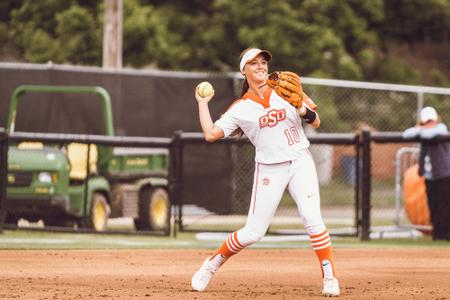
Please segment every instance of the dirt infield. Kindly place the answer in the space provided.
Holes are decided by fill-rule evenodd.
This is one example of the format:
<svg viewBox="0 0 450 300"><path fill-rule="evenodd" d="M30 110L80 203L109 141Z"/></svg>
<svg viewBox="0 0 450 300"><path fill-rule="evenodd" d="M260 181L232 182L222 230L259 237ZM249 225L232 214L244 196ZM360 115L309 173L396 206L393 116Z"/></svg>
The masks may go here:
<svg viewBox="0 0 450 300"><path fill-rule="evenodd" d="M312 250L257 250L249 249L230 259L215 276L207 291L199 293L190 290L190 278L210 250L140 250L0 251L0 299L215 299L320 299L321 283L319 266ZM438 249L335 249L336 264L341 285L342 299L450 299L450 248Z"/></svg>

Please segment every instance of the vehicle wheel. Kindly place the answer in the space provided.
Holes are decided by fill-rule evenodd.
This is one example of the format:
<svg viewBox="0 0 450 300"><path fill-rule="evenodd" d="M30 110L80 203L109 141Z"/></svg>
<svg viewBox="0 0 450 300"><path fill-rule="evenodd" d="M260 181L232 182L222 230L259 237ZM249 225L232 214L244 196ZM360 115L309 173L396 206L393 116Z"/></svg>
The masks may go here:
<svg viewBox="0 0 450 300"><path fill-rule="evenodd" d="M143 230L164 231L168 230L170 221L170 203L168 195L165 189L161 188L147 188L142 190L140 194L139 205L139 218L135 220L135 225L137 230Z"/></svg>
<svg viewBox="0 0 450 300"><path fill-rule="evenodd" d="M103 231L106 229L108 220L110 213L110 207L104 195L100 193L95 192L93 195L91 212L88 223L89 227L97 231Z"/></svg>

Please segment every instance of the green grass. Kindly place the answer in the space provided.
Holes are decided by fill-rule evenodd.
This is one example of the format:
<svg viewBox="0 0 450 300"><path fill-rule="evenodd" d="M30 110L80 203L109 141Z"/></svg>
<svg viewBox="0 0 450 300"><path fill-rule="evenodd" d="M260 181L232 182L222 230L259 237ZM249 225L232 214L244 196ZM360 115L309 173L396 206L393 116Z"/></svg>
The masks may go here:
<svg viewBox="0 0 450 300"><path fill-rule="evenodd" d="M58 233L21 230L7 230L0 234L0 249L19 250L52 250L56 249L65 250L88 249L184 249L188 248L195 249L214 249L220 246L223 241L220 239L212 241L201 241L196 239L194 233L179 233L177 237L166 237L135 235L105 234ZM339 248L450 248L450 242L434 242L427 236L416 239L385 239L362 242L356 238L333 238L334 247ZM277 249L282 248L310 248L310 241L266 242L260 241L251 248Z"/></svg>

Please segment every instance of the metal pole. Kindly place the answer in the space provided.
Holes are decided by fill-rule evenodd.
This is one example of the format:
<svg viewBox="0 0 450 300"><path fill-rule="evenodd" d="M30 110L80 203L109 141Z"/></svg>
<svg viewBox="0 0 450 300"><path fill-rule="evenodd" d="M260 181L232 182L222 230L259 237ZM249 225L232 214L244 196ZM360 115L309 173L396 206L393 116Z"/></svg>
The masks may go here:
<svg viewBox="0 0 450 300"><path fill-rule="evenodd" d="M0 130L0 177L0 234L3 230L3 226L6 216L6 212L4 208L4 204L6 199L7 179L8 165L8 144L7 135L4 129L2 127Z"/></svg>
<svg viewBox="0 0 450 300"><path fill-rule="evenodd" d="M355 160L356 158L355 165L355 198L355 220L356 236L359 236L360 232L360 222L361 224L360 215L361 217L360 210L360 188L361 184L360 167L360 161L361 157L360 153L361 149L360 144L360 137L359 133L356 137L355 148L356 155Z"/></svg>
<svg viewBox="0 0 450 300"><path fill-rule="evenodd" d="M362 161L362 209L361 232L361 240L370 240L370 223L371 201L371 149L370 145L371 139L371 132L367 129L363 129L362 134L362 156L363 154Z"/></svg>
<svg viewBox="0 0 450 300"><path fill-rule="evenodd" d="M418 98L417 111L417 118L415 119L420 120L420 112L422 109L424 105L424 93L420 91L417 94Z"/></svg>
<svg viewBox="0 0 450 300"><path fill-rule="evenodd" d="M177 182L176 184L177 177L176 173L177 167L176 160L177 162L177 137L176 132L169 148L169 188L170 210L171 216L169 220L173 219L173 237L176 238L177 236L177 226L178 214L176 210L177 204L176 190ZM169 231L171 231L172 222L170 222Z"/></svg>
<svg viewBox="0 0 450 300"><path fill-rule="evenodd" d="M176 188L176 194L178 206L178 230L182 232L183 226L183 201L182 197L183 181L183 142L181 136L183 131L177 131L176 156L177 156L176 163L177 167L176 172L177 179L176 180L177 183Z"/></svg>
<svg viewBox="0 0 450 300"><path fill-rule="evenodd" d="M88 208L88 185L90 174L90 150L91 144L88 144L87 151L86 171L86 175L84 183L84 188L83 207L83 227L86 228L88 227L88 217L89 217L87 212Z"/></svg>

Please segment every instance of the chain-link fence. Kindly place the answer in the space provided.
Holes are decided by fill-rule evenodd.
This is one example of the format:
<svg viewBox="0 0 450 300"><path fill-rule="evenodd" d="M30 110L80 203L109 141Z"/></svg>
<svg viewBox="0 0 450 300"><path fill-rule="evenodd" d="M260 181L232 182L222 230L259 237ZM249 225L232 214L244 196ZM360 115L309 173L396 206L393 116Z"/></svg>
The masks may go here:
<svg viewBox="0 0 450 300"><path fill-rule="evenodd" d="M206 145L202 140L201 134L193 134L185 133L181 138L183 144L182 183L182 190L179 203L182 203L181 219L183 231L231 231L239 229L245 225L250 203L255 166L254 157L254 148L246 139L240 140L228 139L215 145ZM345 135L333 134L311 134L310 138L311 144L310 151L315 161L321 190L322 212L326 223L333 233L338 233L355 235L357 231L357 217L358 213L357 184L358 171L357 158L357 142L356 135L350 134ZM303 233L304 229L297 207L287 190L283 196L275 216L269 229L270 233ZM204 161L205 168L193 170L189 167L197 158ZM202 187L202 179L207 175L209 183L217 186L217 193L210 187ZM222 168L220 161L225 159L226 162ZM203 147L210 150L204 152Z"/></svg>
<svg viewBox="0 0 450 300"><path fill-rule="evenodd" d="M368 128L373 132L400 132L415 125L420 108L431 105L437 109L444 123L450 121L450 89L357 82L303 78L303 84L306 91L318 104L322 122L320 133L360 132L362 128ZM321 193L322 212L326 225L335 233L353 233L357 229L358 215L358 205L355 186L356 182L356 153L354 145L312 144L311 149L318 173ZM244 225L249 206L254 168L254 151L252 146L248 144L231 145L230 154L232 166L230 170L231 196L230 214L218 216L213 212L206 210L197 211L193 209L187 211L183 218L183 229L188 230L236 230ZM400 213L403 209L403 202L399 201L396 171L396 156L398 151L405 147L411 147L411 143L396 142L387 144L373 143L371 147L371 226L376 229L387 230L399 224ZM296 206L287 191L283 197L269 231L286 233L301 232L303 228ZM402 223L409 223L403 216ZM307 135L315 135L310 130ZM241 77L237 74L236 81Z"/></svg>
<svg viewBox="0 0 450 300"><path fill-rule="evenodd" d="M438 111L441 121L446 124L450 124L450 89L440 88L359 82L305 78L303 81L305 89L313 99L317 99L322 121L321 132L359 132L363 127L368 128L373 132L401 132L408 128L416 125L420 110L426 106L433 106ZM371 222L372 230L390 230L391 227L396 226L399 218L399 211L404 210L404 202L399 202L398 188L400 188L400 197L403 193L402 186L396 186L396 174L397 154L400 149L415 146L410 143L395 142L397 143L379 144L375 143L371 144ZM402 218L403 225L409 223L408 218ZM327 209L324 201L323 210Z"/></svg>

